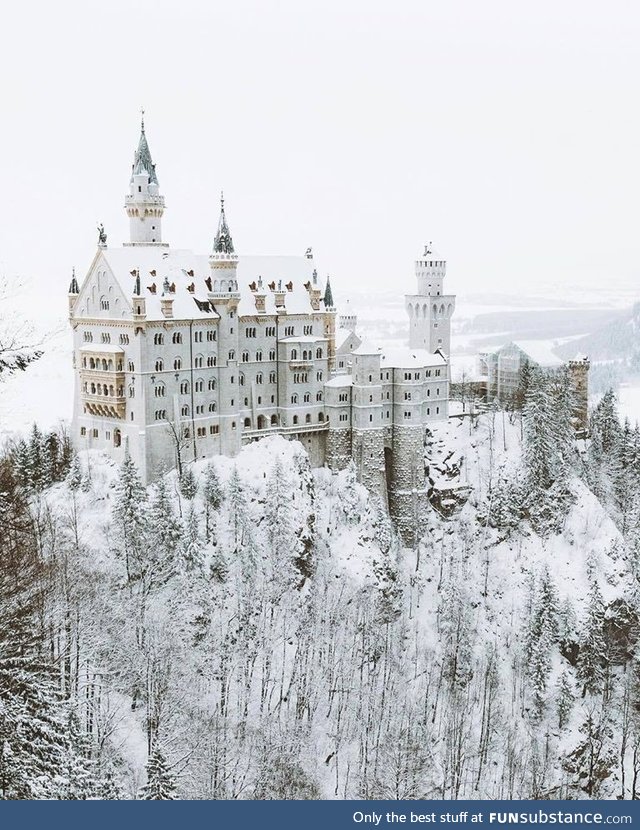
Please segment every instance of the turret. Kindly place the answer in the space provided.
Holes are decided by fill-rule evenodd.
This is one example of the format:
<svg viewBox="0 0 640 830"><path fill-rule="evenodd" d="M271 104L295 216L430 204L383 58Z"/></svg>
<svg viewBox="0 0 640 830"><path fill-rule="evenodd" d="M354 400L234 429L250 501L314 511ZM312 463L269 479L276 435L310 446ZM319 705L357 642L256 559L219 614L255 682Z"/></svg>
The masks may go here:
<svg viewBox="0 0 640 830"><path fill-rule="evenodd" d="M144 116L143 112L139 142L134 155L129 191L125 201L125 207L130 223L130 241L124 244L133 245L156 246L163 245L162 241L161 222L165 207L164 198L159 192L159 185L154 164L152 160L145 132Z"/></svg>
<svg viewBox="0 0 640 830"><path fill-rule="evenodd" d="M76 304L79 293L79 286L75 274L75 267L72 270L72 277L69 288L68 294L69 314L72 315Z"/></svg>
<svg viewBox="0 0 640 830"><path fill-rule="evenodd" d="M417 293L405 296L405 304L410 320L409 346L414 349L424 349L433 353L440 348L447 356L450 352L450 322L455 306L455 296L443 294L443 282L446 275L446 261L434 250L432 243L428 243L419 259L415 263L417 286Z"/></svg>

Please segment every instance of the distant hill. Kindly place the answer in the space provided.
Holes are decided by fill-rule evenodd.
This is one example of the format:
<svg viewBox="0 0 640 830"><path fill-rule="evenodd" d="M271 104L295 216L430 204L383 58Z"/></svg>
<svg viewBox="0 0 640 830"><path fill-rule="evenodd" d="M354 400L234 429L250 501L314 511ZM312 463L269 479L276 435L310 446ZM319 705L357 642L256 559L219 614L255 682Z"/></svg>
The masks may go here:
<svg viewBox="0 0 640 830"><path fill-rule="evenodd" d="M636 303L631 309L619 313L615 319L596 329L590 334L573 340L558 347L553 351L564 359L570 359L578 353L587 354L592 361L606 361L613 360L624 361L632 368L637 368L640 364L640 303Z"/></svg>

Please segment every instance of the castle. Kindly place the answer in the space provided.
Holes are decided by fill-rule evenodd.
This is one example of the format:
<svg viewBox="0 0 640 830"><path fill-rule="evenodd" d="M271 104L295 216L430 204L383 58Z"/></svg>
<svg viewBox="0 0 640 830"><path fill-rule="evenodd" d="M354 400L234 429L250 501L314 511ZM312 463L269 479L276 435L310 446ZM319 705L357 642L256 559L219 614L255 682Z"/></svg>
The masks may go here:
<svg viewBox="0 0 640 830"><path fill-rule="evenodd" d="M127 444L144 480L150 482L161 470L219 454L235 456L243 444L274 433L302 442L313 465L342 469L353 459L359 480L383 500L407 544L415 540L417 521L428 505L423 448L427 423L448 418L450 325L456 297L442 293L447 263L427 245L416 263L417 292L406 297L409 326L409 349L383 350L356 337L354 315L346 315L336 339L337 318L328 277L323 291L311 249L302 256L266 257L237 255L222 200L216 236L209 256L172 248L161 238L164 205L143 122L124 206L129 220L129 243L111 248L101 226L97 251L81 286L73 275L69 291L69 319L73 330L75 382L73 440L78 449L103 449L119 461Z"/></svg>

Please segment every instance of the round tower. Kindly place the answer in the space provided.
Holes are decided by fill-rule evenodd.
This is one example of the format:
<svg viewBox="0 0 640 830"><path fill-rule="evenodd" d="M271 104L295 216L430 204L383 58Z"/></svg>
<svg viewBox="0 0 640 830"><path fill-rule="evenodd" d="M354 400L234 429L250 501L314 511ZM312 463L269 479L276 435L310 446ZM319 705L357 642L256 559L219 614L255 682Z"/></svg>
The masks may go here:
<svg viewBox="0 0 640 830"><path fill-rule="evenodd" d="M129 218L130 230L130 239L127 245L166 246L162 241L161 222L165 207L164 198L159 192L159 184L146 137L143 111L140 136L137 150L135 151L129 188L125 201L125 208Z"/></svg>
<svg viewBox="0 0 640 830"><path fill-rule="evenodd" d="M405 304L410 320L409 347L416 349L424 349L432 353L439 349L448 355L450 351L450 323L455 307L455 296L445 294L443 285L446 274L446 261L434 249L432 243L428 243L419 259L415 263L415 269L417 285L417 294L405 296Z"/></svg>

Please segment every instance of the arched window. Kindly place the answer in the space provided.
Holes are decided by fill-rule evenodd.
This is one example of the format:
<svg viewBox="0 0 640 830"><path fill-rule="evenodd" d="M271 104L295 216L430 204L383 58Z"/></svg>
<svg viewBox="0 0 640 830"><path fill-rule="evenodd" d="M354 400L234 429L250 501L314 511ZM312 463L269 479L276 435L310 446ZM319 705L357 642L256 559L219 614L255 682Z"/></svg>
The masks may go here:
<svg viewBox="0 0 640 830"><path fill-rule="evenodd" d="M239 375L239 385L244 386L245 382L245 377L244 373L241 372Z"/></svg>
<svg viewBox="0 0 640 830"><path fill-rule="evenodd" d="M180 393L183 394L189 394L190 387L188 381L182 381L180 385Z"/></svg>
<svg viewBox="0 0 640 830"><path fill-rule="evenodd" d="M161 333L156 333L154 336L154 345L160 345L164 344L164 335Z"/></svg>
<svg viewBox="0 0 640 830"><path fill-rule="evenodd" d="M312 418L311 414L307 414L305 417L305 422L307 423L311 423Z"/></svg>
<svg viewBox="0 0 640 830"><path fill-rule="evenodd" d="M235 352L234 350L230 350L228 353L228 359L231 360L235 360Z"/></svg>
<svg viewBox="0 0 640 830"><path fill-rule="evenodd" d="M184 416L189 416L190 410L189 411L189 406L185 404L181 408L181 415Z"/></svg>
<svg viewBox="0 0 640 830"><path fill-rule="evenodd" d="M174 370L180 370L182 366L182 362L180 357L176 357L174 360L173 365Z"/></svg>
<svg viewBox="0 0 640 830"><path fill-rule="evenodd" d="M128 371L130 372L134 372L135 370L135 366L133 362L134 361L128 361Z"/></svg>
<svg viewBox="0 0 640 830"><path fill-rule="evenodd" d="M211 402L213 403L210 403L208 408L209 410L209 412L215 412L217 407L215 402Z"/></svg>
<svg viewBox="0 0 640 830"><path fill-rule="evenodd" d="M180 344L183 342L182 339L182 334L179 332L174 332L172 338L172 342L175 344Z"/></svg>
<svg viewBox="0 0 640 830"><path fill-rule="evenodd" d="M293 425L297 425L299 420L297 415L294 415L293 418Z"/></svg>
<svg viewBox="0 0 640 830"><path fill-rule="evenodd" d="M291 403L293 404L297 404L298 402L298 396L297 394L293 394L291 397Z"/></svg>
<svg viewBox="0 0 640 830"><path fill-rule="evenodd" d="M323 372L321 371L319 371L316 373L317 381L322 381L323 379Z"/></svg>
<svg viewBox="0 0 640 830"><path fill-rule="evenodd" d="M317 348L316 353L316 359L321 359L323 355L322 348Z"/></svg>
<svg viewBox="0 0 640 830"><path fill-rule="evenodd" d="M318 416L319 423L320 422L324 422L324 413L320 412Z"/></svg>
<svg viewBox="0 0 640 830"><path fill-rule="evenodd" d="M308 392L304 394L303 400L305 403L309 403L310 401L310 392L309 394Z"/></svg>
<svg viewBox="0 0 640 830"><path fill-rule="evenodd" d="M207 367L215 367L216 365L216 357L214 356L208 356L207 359Z"/></svg>
<svg viewBox="0 0 640 830"><path fill-rule="evenodd" d="M242 362L248 362L249 360L249 352L247 351L243 351L242 354Z"/></svg>
<svg viewBox="0 0 640 830"><path fill-rule="evenodd" d="M195 368L202 368L203 366L203 356L198 355L194 360L194 364Z"/></svg>
<svg viewBox="0 0 640 830"><path fill-rule="evenodd" d="M291 360L297 360L297 351L296 349L292 349L291 352Z"/></svg>
<svg viewBox="0 0 640 830"><path fill-rule="evenodd" d="M251 427L251 422L250 418L245 418L244 421L244 427L248 429L252 428Z"/></svg>
<svg viewBox="0 0 640 830"><path fill-rule="evenodd" d="M209 391L215 391L216 387L216 380L212 378L208 382L208 387Z"/></svg>
<svg viewBox="0 0 640 830"><path fill-rule="evenodd" d="M155 371L163 371L163 362L161 359L157 359L155 363Z"/></svg>
<svg viewBox="0 0 640 830"><path fill-rule="evenodd" d="M258 373L256 376L256 384L260 384L259 385L263 384L263 375L262 373Z"/></svg>
<svg viewBox="0 0 640 830"><path fill-rule="evenodd" d="M109 300L104 297L100 297L100 306L101 310L109 310Z"/></svg>
<svg viewBox="0 0 640 830"><path fill-rule="evenodd" d="M195 383L195 391L198 392L202 392L204 388L204 382L202 379L198 379Z"/></svg>
<svg viewBox="0 0 640 830"><path fill-rule="evenodd" d="M275 414L271 416L271 426L277 426L278 421L277 420L277 414L276 416Z"/></svg>
<svg viewBox="0 0 640 830"><path fill-rule="evenodd" d="M269 382L272 383L276 383L276 372L272 371L269 375Z"/></svg>
<svg viewBox="0 0 640 830"><path fill-rule="evenodd" d="M256 361L261 362L263 358L263 355L261 350L260 350L256 352Z"/></svg>
<svg viewBox="0 0 640 830"><path fill-rule="evenodd" d="M270 361L274 361L276 358L276 354L275 350L270 350L269 353L269 359Z"/></svg>
<svg viewBox="0 0 640 830"><path fill-rule="evenodd" d="M154 393L156 397L164 397L166 393L166 389L164 384L157 384L154 389Z"/></svg>
<svg viewBox="0 0 640 830"><path fill-rule="evenodd" d="M321 402L323 398L322 392L318 392L316 395L316 400L317 402Z"/></svg>

